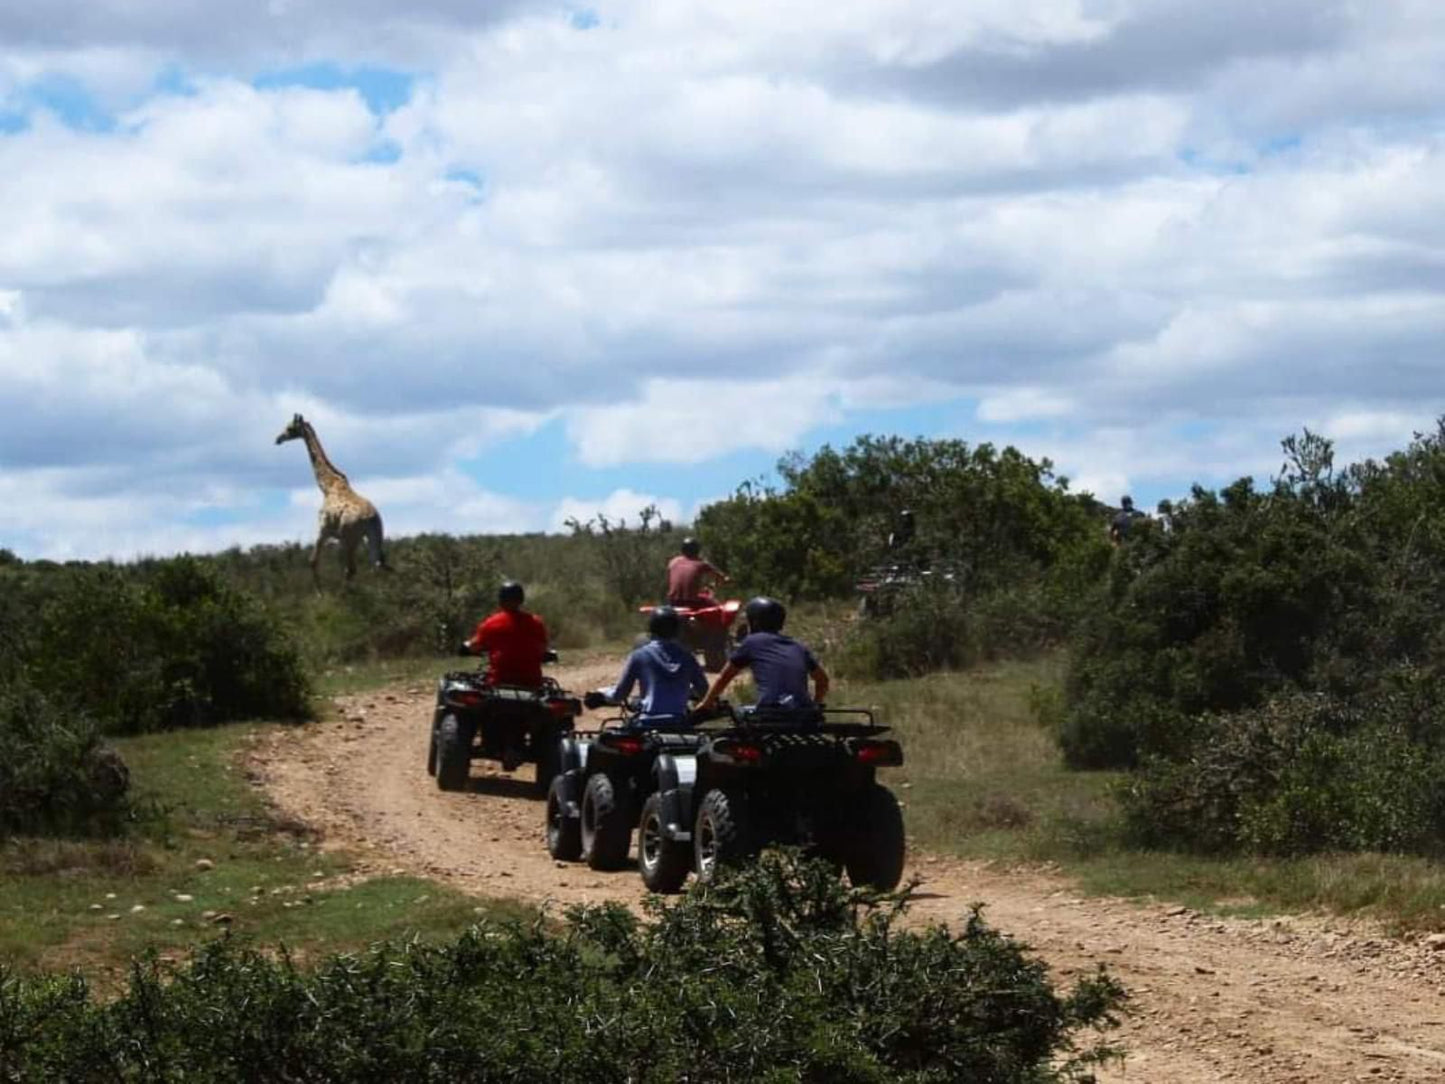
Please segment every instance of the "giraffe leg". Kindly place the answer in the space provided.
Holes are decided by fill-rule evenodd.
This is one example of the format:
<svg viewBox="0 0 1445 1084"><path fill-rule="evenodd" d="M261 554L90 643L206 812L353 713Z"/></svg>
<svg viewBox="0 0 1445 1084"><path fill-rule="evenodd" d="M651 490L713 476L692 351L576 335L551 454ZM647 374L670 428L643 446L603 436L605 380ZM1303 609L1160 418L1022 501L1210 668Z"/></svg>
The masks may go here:
<svg viewBox="0 0 1445 1084"><path fill-rule="evenodd" d="M356 572L356 540L353 538L344 545L344 552L346 575L346 579L348 582L354 579Z"/></svg>
<svg viewBox="0 0 1445 1084"><path fill-rule="evenodd" d="M319 575L319 563L325 538L325 534L318 534L309 563L311 568L315 590L319 593L322 589Z"/></svg>

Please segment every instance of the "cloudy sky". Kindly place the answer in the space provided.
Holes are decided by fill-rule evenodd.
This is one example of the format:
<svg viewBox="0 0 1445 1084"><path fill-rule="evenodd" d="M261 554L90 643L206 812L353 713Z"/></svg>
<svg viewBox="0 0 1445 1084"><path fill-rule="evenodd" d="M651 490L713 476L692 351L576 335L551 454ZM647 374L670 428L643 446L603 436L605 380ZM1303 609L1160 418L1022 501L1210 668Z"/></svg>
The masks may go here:
<svg viewBox="0 0 1445 1084"><path fill-rule="evenodd" d="M334 461L381 507L390 532L544 529L599 509L628 515L652 498L682 518L789 451L881 431L1014 443L1108 499L1129 488L1143 501L1278 466L1278 437L1305 424L1334 436L1350 457L1396 448L1445 408L1445 4L1437 0L861 0L603 1L574 7L528 0L257 0L0 0L0 544L27 556L118 556L306 538L319 500L302 448L272 441L296 410L313 420Z"/></svg>

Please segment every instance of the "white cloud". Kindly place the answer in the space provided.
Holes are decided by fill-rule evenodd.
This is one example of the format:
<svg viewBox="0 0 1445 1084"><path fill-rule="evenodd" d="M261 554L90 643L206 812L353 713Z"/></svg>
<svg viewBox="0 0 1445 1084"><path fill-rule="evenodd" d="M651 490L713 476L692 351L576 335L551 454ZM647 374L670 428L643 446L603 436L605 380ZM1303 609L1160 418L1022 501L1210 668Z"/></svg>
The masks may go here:
<svg viewBox="0 0 1445 1084"><path fill-rule="evenodd" d="M6 198L0 205L0 475L36 500L12 535L85 550L99 523L113 523L118 546L223 536L195 524L194 503L237 516L233 535L295 529L264 511L305 480L304 456L268 443L292 409L314 418L333 454L399 531L463 523L555 525L561 495L617 487L562 475L532 504L495 496L456 464L560 418L583 470L659 462L699 464L740 448L780 452L863 411L974 397L974 422L992 434L1056 442L1079 477L1102 488L1256 468L1281 433L1316 418L1368 452L1406 440L1397 427L1445 407L1437 375L1445 309L1445 14L1428 0L1368 6L1346 1L994 0L960 5L598 2L595 29L581 30L555 5L445 1L200 6L185 0L64 0L0 9L0 111L29 125L0 137ZM409 104L378 117L356 89L254 88L253 75L320 61L346 71L369 63L417 75ZM70 127L47 85L74 79L116 114L113 128ZM165 72L179 72L190 93L155 93Z"/></svg>

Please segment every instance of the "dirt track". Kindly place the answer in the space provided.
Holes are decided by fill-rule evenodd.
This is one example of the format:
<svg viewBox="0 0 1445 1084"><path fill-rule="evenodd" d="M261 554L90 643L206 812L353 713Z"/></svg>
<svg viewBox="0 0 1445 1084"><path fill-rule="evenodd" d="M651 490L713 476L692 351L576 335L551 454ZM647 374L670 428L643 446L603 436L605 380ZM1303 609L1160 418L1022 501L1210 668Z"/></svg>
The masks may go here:
<svg viewBox="0 0 1445 1084"><path fill-rule="evenodd" d="M1445 948L1388 939L1366 929L1312 917L1265 921L1219 920L1170 907L1077 896L1066 880L1046 872L1002 870L979 864L915 853L910 868L924 880L915 920L958 922L973 901L984 902L990 922L1028 943L1064 977L1104 962L1134 995L1134 1010L1123 1032L1129 1060L1103 1079L1163 1084L1177 1082L1445 1081ZM532 769L506 776L477 761L470 793L441 794L423 770L432 689L401 686L376 693L337 699L342 721L277 734L253 752L253 772L283 809L318 828L329 844L359 852L369 870L402 869L435 877L475 894L564 903L613 899L632 903L643 895L636 871L597 874L578 864L559 868L542 847L542 803L531 796ZM595 687L614 676L615 663L564 669L557 677L574 690Z"/></svg>

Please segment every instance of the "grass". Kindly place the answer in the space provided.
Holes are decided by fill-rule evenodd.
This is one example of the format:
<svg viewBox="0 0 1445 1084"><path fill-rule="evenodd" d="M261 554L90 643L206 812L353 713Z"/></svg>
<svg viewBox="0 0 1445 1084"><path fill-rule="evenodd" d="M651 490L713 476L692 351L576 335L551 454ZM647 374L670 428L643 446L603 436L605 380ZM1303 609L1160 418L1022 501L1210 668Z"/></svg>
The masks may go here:
<svg viewBox="0 0 1445 1084"><path fill-rule="evenodd" d="M131 957L146 950L179 955L198 942L228 933L264 944L285 943L298 957L359 947L374 940L418 931L439 936L456 932L477 919L478 900L411 876L357 880L348 854L321 851L302 826L278 818L246 780L238 756L245 743L264 729L257 724L126 738L116 743L129 764L142 815L125 838L114 840L12 840L0 847L0 960L28 969L78 967L99 980L122 973ZM487 903L485 913L526 915L524 908ZM217 913L231 917L224 926L215 920Z"/></svg>
<svg viewBox="0 0 1445 1084"><path fill-rule="evenodd" d="M1031 661L1003 663L957 674L936 674L917 680L876 683L840 682L833 703L875 706L903 743L907 763L884 778L904 803L910 837L923 849L1006 863L1055 863L1086 892L1166 900L1217 913L1255 914L1308 910L1370 917L1398 930L1445 927L1445 864L1430 859L1372 854L1332 855L1293 859L1215 858L1140 850L1125 843L1110 792L1124 774L1065 770L1050 732L1039 720L1035 705L1056 695L1064 666L1060 656Z"/></svg>

